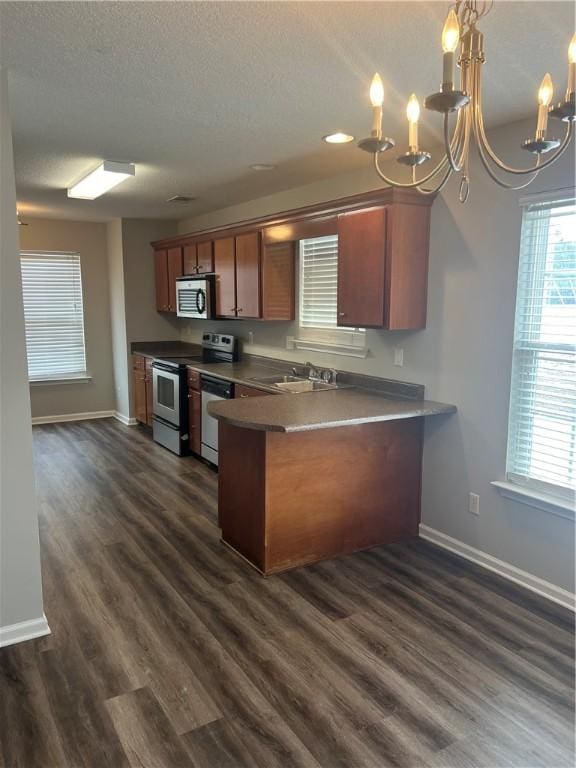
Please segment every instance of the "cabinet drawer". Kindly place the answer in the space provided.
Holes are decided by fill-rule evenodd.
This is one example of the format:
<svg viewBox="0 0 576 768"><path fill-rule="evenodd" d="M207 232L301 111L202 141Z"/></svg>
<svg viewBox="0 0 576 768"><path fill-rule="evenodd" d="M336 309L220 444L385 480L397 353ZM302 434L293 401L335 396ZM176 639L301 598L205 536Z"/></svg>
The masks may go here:
<svg viewBox="0 0 576 768"><path fill-rule="evenodd" d="M271 395L274 394L269 391L252 386L239 384L236 384L235 389L235 398L257 397L267 395Z"/></svg>
<svg viewBox="0 0 576 768"><path fill-rule="evenodd" d="M187 381L188 385L191 389L200 390L200 372L191 368L187 368Z"/></svg>
<svg viewBox="0 0 576 768"><path fill-rule="evenodd" d="M146 366L146 358L141 355L133 354L132 357L132 364L133 370L144 371Z"/></svg>

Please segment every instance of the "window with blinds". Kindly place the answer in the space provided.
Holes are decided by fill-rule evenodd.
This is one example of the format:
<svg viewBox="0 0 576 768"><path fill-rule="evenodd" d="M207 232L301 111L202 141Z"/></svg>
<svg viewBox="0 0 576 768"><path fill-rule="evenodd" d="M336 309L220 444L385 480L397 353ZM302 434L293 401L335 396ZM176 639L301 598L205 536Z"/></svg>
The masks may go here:
<svg viewBox="0 0 576 768"><path fill-rule="evenodd" d="M30 381L81 377L86 375L86 365L80 256L76 253L57 253L21 252L21 267L29 377Z"/></svg>
<svg viewBox="0 0 576 768"><path fill-rule="evenodd" d="M576 480L576 201L572 198L553 202L530 204L524 208L522 226L514 341L507 466L508 480L560 495L572 495Z"/></svg>
<svg viewBox="0 0 576 768"><path fill-rule="evenodd" d="M338 239L337 235L319 237L300 240L300 327L307 328L332 329L337 327L337 305Z"/></svg>

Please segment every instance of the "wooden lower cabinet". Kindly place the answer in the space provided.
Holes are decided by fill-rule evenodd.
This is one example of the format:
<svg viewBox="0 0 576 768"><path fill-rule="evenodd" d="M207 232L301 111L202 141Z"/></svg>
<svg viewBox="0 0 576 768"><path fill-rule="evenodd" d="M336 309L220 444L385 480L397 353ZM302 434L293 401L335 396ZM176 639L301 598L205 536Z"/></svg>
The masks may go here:
<svg viewBox="0 0 576 768"><path fill-rule="evenodd" d="M264 574L268 574L387 543L417 536L420 517L420 501L423 419L402 420L289 433L244 429L219 422L219 518L223 541L238 551Z"/></svg>
<svg viewBox="0 0 576 768"><path fill-rule="evenodd" d="M200 373L194 369L188 368L187 371L188 395L188 414L189 446L190 450L197 455L201 455L201 435L202 409L201 382Z"/></svg>
<svg viewBox="0 0 576 768"><path fill-rule="evenodd" d="M133 389L134 397L134 407L135 417L138 422L152 427L153 402L152 359L145 358L144 356L133 354L132 359Z"/></svg>
<svg viewBox="0 0 576 768"><path fill-rule="evenodd" d="M152 427L153 408L153 388L152 359L147 358L145 361L145 373L146 395L146 424L150 427Z"/></svg>
<svg viewBox="0 0 576 768"><path fill-rule="evenodd" d="M200 456L201 450L201 419L202 397L200 392L189 388L188 395L189 438L189 446L191 451Z"/></svg>

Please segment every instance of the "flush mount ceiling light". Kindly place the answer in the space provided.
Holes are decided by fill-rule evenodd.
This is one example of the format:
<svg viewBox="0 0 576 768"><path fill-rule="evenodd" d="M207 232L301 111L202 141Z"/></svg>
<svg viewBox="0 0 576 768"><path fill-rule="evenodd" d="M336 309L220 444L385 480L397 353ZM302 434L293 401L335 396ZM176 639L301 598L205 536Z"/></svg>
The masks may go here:
<svg viewBox="0 0 576 768"><path fill-rule="evenodd" d="M443 74L440 91L427 97L424 106L443 115L444 154L436 166L429 172L417 179L417 168L431 159L431 155L420 147L418 141L418 122L420 115L420 106L414 93L409 99L406 115L408 120L408 151L396 160L411 169L412 181L403 183L389 178L381 169L378 162L381 154L395 145L394 140L385 136L382 130L382 108L384 100L384 86L379 74L374 75L370 89L370 98L373 114L371 135L358 143L361 149L372 154L375 171L387 185L397 188L413 188L424 194L435 194L444 187L453 173L460 174L459 200L463 203L467 200L469 192L469 159L471 143L475 142L482 165L493 181L504 188L517 190L528 186L544 168L555 162L565 151L573 135L576 116L576 34L568 46L568 81L564 99L552 107L553 86L550 74L545 75L538 91L537 123L534 136L524 141L520 147L536 156L534 164L527 168L514 168L500 159L489 143L485 130L482 102L482 68L485 61L483 35L477 28L478 21L492 9L493 0L457 0L449 12L442 32ZM547 135L548 116L566 122L565 136L561 140ZM457 63L460 68L460 83L455 89L454 72L456 52L460 45L460 52ZM457 112L454 130L450 132L449 115ZM554 150L547 159L543 159L544 154ZM423 186L430 182L430 187Z"/></svg>
<svg viewBox="0 0 576 768"><path fill-rule="evenodd" d="M353 135L347 134L343 132L337 132L323 136L323 140L327 143L334 144L340 144L349 143L355 140Z"/></svg>
<svg viewBox="0 0 576 768"><path fill-rule="evenodd" d="M277 166L273 164L258 163L250 165L250 168L255 171L262 171L262 172L275 170Z"/></svg>
<svg viewBox="0 0 576 768"><path fill-rule="evenodd" d="M126 179L135 175L135 168L134 164L128 163L123 163L105 160L95 169L88 174L67 190L68 197L92 200L97 198L116 186Z"/></svg>

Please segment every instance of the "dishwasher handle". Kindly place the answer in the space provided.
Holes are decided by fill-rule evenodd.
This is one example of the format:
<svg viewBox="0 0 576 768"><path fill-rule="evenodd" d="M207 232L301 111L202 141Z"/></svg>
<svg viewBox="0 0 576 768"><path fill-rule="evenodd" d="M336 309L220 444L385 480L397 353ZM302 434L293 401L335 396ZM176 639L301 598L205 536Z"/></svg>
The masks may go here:
<svg viewBox="0 0 576 768"><path fill-rule="evenodd" d="M234 395L234 386L232 382L218 378L201 375L201 387L202 391L215 395L224 399L231 399Z"/></svg>

